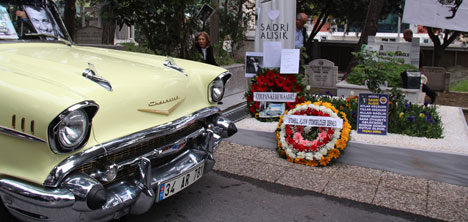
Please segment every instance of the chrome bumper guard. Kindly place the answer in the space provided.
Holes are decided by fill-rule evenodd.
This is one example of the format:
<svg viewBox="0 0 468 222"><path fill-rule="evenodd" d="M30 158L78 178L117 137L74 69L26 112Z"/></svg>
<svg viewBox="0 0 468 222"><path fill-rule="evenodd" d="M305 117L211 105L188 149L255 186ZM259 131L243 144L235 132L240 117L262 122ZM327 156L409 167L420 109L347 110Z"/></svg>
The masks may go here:
<svg viewBox="0 0 468 222"><path fill-rule="evenodd" d="M202 142L190 148L166 164L152 168L150 159L144 156L138 159L136 175L131 179L114 182L105 187L95 179L85 174L75 173L69 175L55 188L47 188L8 178L0 179L0 196L8 210L16 217L25 221L106 221L119 218L127 214L142 214L149 210L155 202L157 197L157 191L162 182L175 178L189 171L200 163L204 163L205 173L210 171L214 165L213 153L222 139L232 135L238 131L232 122L218 115L213 121L201 134Z"/></svg>

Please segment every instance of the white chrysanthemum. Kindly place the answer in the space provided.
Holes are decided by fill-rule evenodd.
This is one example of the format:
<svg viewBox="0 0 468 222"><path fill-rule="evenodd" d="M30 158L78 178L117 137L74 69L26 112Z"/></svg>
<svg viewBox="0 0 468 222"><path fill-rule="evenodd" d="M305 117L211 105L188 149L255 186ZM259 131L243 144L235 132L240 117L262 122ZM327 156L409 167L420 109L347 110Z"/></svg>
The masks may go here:
<svg viewBox="0 0 468 222"><path fill-rule="evenodd" d="M289 149L285 149L287 150L285 151L288 157L289 156L291 158L296 158L296 154L295 153L294 154L292 150L288 148Z"/></svg>
<svg viewBox="0 0 468 222"><path fill-rule="evenodd" d="M298 152L297 154L297 158L305 158L305 152Z"/></svg>
<svg viewBox="0 0 468 222"><path fill-rule="evenodd" d="M329 142L329 144L334 145L335 145L338 139L334 138Z"/></svg>
<svg viewBox="0 0 468 222"><path fill-rule="evenodd" d="M309 152L308 152L306 153L305 154L305 159L311 161L313 160L313 155L314 157L313 153Z"/></svg>
<svg viewBox="0 0 468 222"><path fill-rule="evenodd" d="M321 148L319 152L320 154L325 155L328 153L328 149L326 148Z"/></svg>
<svg viewBox="0 0 468 222"><path fill-rule="evenodd" d="M318 160L322 160L321 159L323 155L320 153L315 153L314 158L314 159Z"/></svg>
<svg viewBox="0 0 468 222"><path fill-rule="evenodd" d="M280 140L281 143L284 148L284 144L287 144L286 139L285 141L284 137L281 137Z"/></svg>

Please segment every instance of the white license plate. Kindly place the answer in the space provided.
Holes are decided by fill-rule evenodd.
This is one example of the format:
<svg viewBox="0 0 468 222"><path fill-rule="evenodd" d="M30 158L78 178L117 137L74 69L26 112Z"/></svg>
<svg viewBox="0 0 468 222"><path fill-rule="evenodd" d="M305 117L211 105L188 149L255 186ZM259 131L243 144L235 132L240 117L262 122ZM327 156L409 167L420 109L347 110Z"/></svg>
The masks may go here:
<svg viewBox="0 0 468 222"><path fill-rule="evenodd" d="M182 175L174 179L166 181L160 184L159 189L157 202L167 198L189 186L202 177L204 168L204 162L201 163Z"/></svg>

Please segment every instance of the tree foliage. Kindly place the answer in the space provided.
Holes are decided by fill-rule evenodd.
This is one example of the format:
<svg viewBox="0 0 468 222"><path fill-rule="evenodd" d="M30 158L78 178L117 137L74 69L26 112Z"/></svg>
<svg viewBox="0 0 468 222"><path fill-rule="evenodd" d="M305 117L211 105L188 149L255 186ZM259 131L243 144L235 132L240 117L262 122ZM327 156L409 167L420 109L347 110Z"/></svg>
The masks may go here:
<svg viewBox="0 0 468 222"><path fill-rule="evenodd" d="M298 12L304 12L317 21L313 24L313 29L305 44L307 54L310 56L312 55L313 40L320 30L331 18L340 24L347 24L356 27L365 27L365 22L372 22L375 20L366 20L370 6L372 6L371 15L372 18L376 17L377 19L385 18L389 13L394 11L401 12L401 5L404 0L388 0L386 1L378 0L379 5L372 4L376 0L333 0L335 1L327 0L298 0L297 5ZM371 30L369 34L373 34Z"/></svg>
<svg viewBox="0 0 468 222"><path fill-rule="evenodd" d="M248 22L252 17L254 13L253 8L254 10L255 5L248 0L225 0L221 6L219 10L220 17L219 30L220 38L220 42L224 42L225 40L229 40L229 48L235 49L241 47L244 40Z"/></svg>
<svg viewBox="0 0 468 222"><path fill-rule="evenodd" d="M195 33L199 26L196 16L203 3L208 2L205 0L186 0L182 1L176 0L108 0L107 2L111 5L118 24L120 25L135 25L141 32L148 44L148 47L153 50L156 54L162 54L186 58L189 56L189 52L193 42Z"/></svg>

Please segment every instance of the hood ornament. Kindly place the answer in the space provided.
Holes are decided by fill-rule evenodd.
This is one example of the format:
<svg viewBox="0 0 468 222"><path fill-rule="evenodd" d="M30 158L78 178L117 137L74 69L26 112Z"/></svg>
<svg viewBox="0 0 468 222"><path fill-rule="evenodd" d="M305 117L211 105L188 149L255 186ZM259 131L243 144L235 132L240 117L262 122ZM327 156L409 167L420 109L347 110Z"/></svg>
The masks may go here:
<svg viewBox="0 0 468 222"><path fill-rule="evenodd" d="M187 76L187 74L184 70L184 69L178 66L175 62L173 58L169 56L167 56L167 58L164 63L164 67L165 65L166 67L174 69L180 72L186 76Z"/></svg>
<svg viewBox="0 0 468 222"><path fill-rule="evenodd" d="M168 99L156 102L155 101L149 102L148 106L155 106L160 105L178 100L181 100L174 104L173 106L166 110L148 109L138 109L138 111L151 113L167 115L171 114L185 99L186 97L181 98L178 96L176 96Z"/></svg>
<svg viewBox="0 0 468 222"><path fill-rule="evenodd" d="M92 63L88 63L88 68L86 68L82 74L82 76L98 84L104 88L109 91L113 91L112 87L109 81L100 76L97 75L97 71L95 67Z"/></svg>

